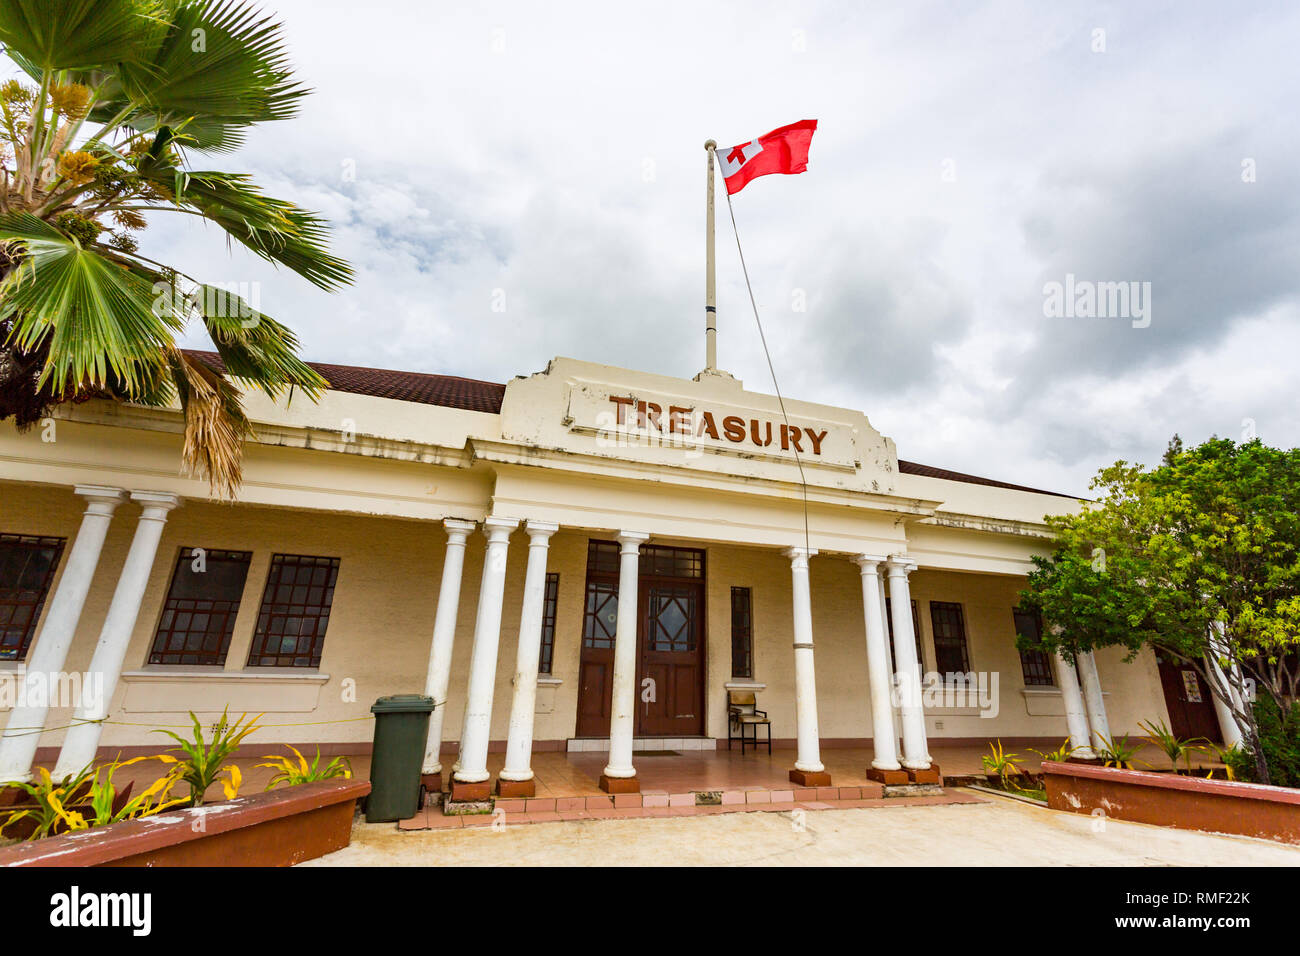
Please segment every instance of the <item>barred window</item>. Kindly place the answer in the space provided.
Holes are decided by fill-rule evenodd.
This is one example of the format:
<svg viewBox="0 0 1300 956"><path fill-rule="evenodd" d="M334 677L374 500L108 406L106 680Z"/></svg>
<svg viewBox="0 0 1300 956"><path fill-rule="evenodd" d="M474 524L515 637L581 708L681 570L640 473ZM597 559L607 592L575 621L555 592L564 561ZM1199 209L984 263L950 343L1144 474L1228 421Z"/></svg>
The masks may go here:
<svg viewBox="0 0 1300 956"><path fill-rule="evenodd" d="M66 540L58 537L0 534L0 661L20 661L26 658L45 601L53 581Z"/></svg>
<svg viewBox="0 0 1300 956"><path fill-rule="evenodd" d="M1054 686L1055 682L1049 657L1044 651L1035 649L1019 650L1025 686ZM1041 641L1042 629L1041 618L1036 611L1016 608L1013 612L1013 616L1016 633L1036 642Z"/></svg>
<svg viewBox="0 0 1300 956"><path fill-rule="evenodd" d="M541 635L541 643L539 659L539 674L551 674L553 663L559 576L554 572L546 574Z"/></svg>
<svg viewBox="0 0 1300 956"><path fill-rule="evenodd" d="M182 548L176 564L148 660L150 664L221 665L225 662L251 559L251 552Z"/></svg>
<svg viewBox="0 0 1300 956"><path fill-rule="evenodd" d="M339 564L338 558L278 554L273 556L248 662L248 666L319 667L330 614Z"/></svg>
<svg viewBox="0 0 1300 956"><path fill-rule="evenodd" d="M954 602L937 602L931 601L930 605L935 652L935 669L939 674L967 673L970 669L962 604Z"/></svg>
<svg viewBox="0 0 1300 956"><path fill-rule="evenodd" d="M752 638L752 608L751 589L747 587L731 587L731 643L732 677L736 679L754 679Z"/></svg>

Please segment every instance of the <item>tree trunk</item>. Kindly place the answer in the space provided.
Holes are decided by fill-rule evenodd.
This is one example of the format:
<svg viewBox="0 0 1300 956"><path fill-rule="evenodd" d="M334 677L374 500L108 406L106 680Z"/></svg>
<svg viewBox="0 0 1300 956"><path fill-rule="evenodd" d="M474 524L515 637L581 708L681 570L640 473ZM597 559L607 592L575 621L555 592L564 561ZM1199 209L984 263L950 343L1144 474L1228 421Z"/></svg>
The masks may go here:
<svg viewBox="0 0 1300 956"><path fill-rule="evenodd" d="M1250 729L1249 743L1255 763L1257 780L1256 782L1267 785L1271 783L1271 779L1268 766L1264 754L1257 727L1253 725Z"/></svg>

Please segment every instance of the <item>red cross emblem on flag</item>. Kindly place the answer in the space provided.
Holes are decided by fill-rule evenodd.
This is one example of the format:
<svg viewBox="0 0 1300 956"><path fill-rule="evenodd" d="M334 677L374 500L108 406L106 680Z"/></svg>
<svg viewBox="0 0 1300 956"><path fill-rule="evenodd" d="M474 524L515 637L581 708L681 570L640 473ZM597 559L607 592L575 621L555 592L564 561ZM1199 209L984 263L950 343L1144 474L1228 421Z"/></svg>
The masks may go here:
<svg viewBox="0 0 1300 956"><path fill-rule="evenodd" d="M752 141L729 148L720 148L715 151L729 195L738 192L753 179L768 174L797 174L806 171L811 138L817 127L817 120L804 120L775 130Z"/></svg>

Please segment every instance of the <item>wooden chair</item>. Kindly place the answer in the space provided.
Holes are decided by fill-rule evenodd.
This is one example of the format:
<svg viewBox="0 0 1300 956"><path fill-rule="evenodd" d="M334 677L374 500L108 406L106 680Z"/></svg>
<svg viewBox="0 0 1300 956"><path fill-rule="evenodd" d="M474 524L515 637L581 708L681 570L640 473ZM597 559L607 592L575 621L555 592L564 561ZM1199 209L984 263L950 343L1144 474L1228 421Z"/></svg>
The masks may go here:
<svg viewBox="0 0 1300 956"><path fill-rule="evenodd" d="M733 734L733 728L739 731L738 738L742 745L742 756L745 752L747 744L752 743L757 751L759 745L765 742L768 754L772 754L770 721L765 711L756 708L756 697L753 691L728 690L727 699L728 725L728 750L737 736ZM758 740L757 731L760 726L766 728L766 741ZM751 734L746 734L746 727L752 728Z"/></svg>

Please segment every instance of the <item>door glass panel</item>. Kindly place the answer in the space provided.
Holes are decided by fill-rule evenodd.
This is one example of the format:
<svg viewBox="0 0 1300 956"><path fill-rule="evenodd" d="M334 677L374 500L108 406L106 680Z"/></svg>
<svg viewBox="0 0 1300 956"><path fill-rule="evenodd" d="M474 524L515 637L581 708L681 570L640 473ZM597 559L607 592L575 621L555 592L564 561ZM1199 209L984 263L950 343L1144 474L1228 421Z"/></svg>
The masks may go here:
<svg viewBox="0 0 1300 956"><path fill-rule="evenodd" d="M586 604L584 619L584 647L609 649L613 647L616 630L618 606L618 594L616 585L597 581L588 581Z"/></svg>
<svg viewBox="0 0 1300 956"><path fill-rule="evenodd" d="M648 638L651 651L693 652L696 646L694 621L696 616L696 595L694 589L662 588L651 589L648 612Z"/></svg>

